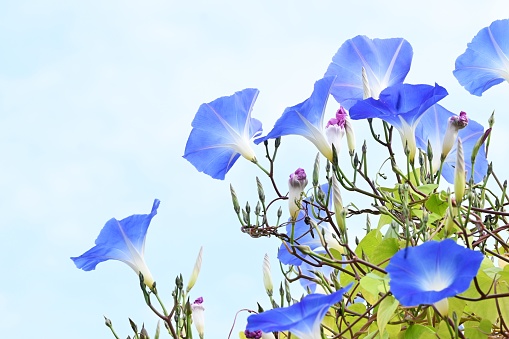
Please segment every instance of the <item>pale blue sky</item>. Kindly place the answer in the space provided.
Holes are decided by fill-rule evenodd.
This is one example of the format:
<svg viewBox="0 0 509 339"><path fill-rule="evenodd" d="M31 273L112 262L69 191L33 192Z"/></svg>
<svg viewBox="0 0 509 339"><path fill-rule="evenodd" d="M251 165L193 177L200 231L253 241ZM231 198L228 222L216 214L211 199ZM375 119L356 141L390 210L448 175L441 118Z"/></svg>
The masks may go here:
<svg viewBox="0 0 509 339"><path fill-rule="evenodd" d="M101 316L108 315L122 338L130 334L127 317L146 324L152 334L157 320L145 308L134 271L120 262L105 262L89 273L76 269L69 257L79 255L90 248L107 219L149 212L155 197L162 202L149 230L146 245L146 260L164 298L169 301L175 275L181 272L187 280L200 246L204 246L203 269L191 297L205 297L207 338L227 338L236 310L256 307L256 300L267 304L261 278L261 266L264 252L270 255L276 271L276 239L251 239L241 233L231 206L228 183L235 185L241 202L249 199L255 205L255 175L263 175L251 164L241 159L221 182L197 172L182 156L192 120L200 104L248 87L261 89L252 116L262 121L267 133L285 108L305 100L311 92L314 81L320 78L342 42L361 33L372 38L404 37L413 45L414 57L407 83L439 83L451 93L442 103L452 112L467 111L471 117L484 125L492 109L497 111L497 123L493 138L498 145L489 154L502 178L508 177L506 166L509 119L507 82L488 90L481 98L470 96L452 76L455 60L475 34L494 20L509 17L508 0L473 1L438 1L415 2L399 0L350 2L342 1L81 1L5 1L0 2L0 209L3 219L0 224L2 277L0 281L0 331L4 337L110 338ZM299 137L284 138L278 174L284 188L288 174L299 166L311 171L315 150ZM245 313L238 320L234 332L244 330ZM358 144L362 143L364 124L358 124Z"/></svg>

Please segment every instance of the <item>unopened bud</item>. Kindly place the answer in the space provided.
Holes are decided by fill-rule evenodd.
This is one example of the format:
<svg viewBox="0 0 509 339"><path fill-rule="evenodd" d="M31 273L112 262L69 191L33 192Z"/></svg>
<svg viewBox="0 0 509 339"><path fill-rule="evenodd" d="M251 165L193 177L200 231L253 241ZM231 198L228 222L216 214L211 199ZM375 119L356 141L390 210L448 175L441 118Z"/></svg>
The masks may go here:
<svg viewBox="0 0 509 339"><path fill-rule="evenodd" d="M112 323L110 319L105 316L103 316L105 320L105 325L110 328L112 328Z"/></svg>
<svg viewBox="0 0 509 339"><path fill-rule="evenodd" d="M494 111L493 111L488 120L489 128L492 128L494 126L495 120L494 115Z"/></svg>
<svg viewBox="0 0 509 339"><path fill-rule="evenodd" d="M263 187L258 177L256 177L257 187L259 199L263 204L265 201L265 196L264 192Z"/></svg>
<svg viewBox="0 0 509 339"><path fill-rule="evenodd" d="M485 132L478 140L474 146L472 150L471 158L471 162L474 163L480 148L484 143L490 134L491 132L491 128L490 128L485 131Z"/></svg>
<svg viewBox="0 0 509 339"><path fill-rule="evenodd" d="M275 148L278 148L280 146L281 142L281 137L277 137L275 140Z"/></svg>
<svg viewBox="0 0 509 339"><path fill-rule="evenodd" d="M199 298L195 300L191 306L193 323L195 324L195 327L199 335L200 339L204 339L204 312L203 299L204 298L200 297Z"/></svg>
<svg viewBox="0 0 509 339"><path fill-rule="evenodd" d="M352 123L348 115L345 122L345 131L347 139L347 143L349 151L350 156L354 156L353 155L355 151L355 135Z"/></svg>
<svg viewBox="0 0 509 339"><path fill-rule="evenodd" d="M312 184L314 187L318 186L319 181L320 163L320 153L317 153L314 164L313 173L313 180Z"/></svg>
<svg viewBox="0 0 509 339"><path fill-rule="evenodd" d="M433 152L431 144L429 140L428 141L427 146L427 150L426 152L428 159L429 162L432 162L433 158Z"/></svg>
<svg viewBox="0 0 509 339"><path fill-rule="evenodd" d="M345 220L343 211L343 204L340 190L339 186L339 182L334 174L332 177L332 197L334 208L336 220L338 226L343 233L344 234L346 230Z"/></svg>
<svg viewBox="0 0 509 339"><path fill-rule="evenodd" d="M290 175L288 183L289 189L289 194L288 198L289 202L289 208L291 219L295 221L301 208L302 193L304 190L308 182L306 175L305 170L299 167L295 172Z"/></svg>
<svg viewBox="0 0 509 339"><path fill-rule="evenodd" d="M240 207L237 196L235 190L234 190L232 185L230 183L230 190L232 198L232 200L234 208L236 214L239 214L240 212Z"/></svg>
<svg viewBox="0 0 509 339"><path fill-rule="evenodd" d="M271 277L270 266L270 262L268 254L265 254L262 267L263 269L263 281L265 289L269 297L271 297L273 292L273 285Z"/></svg>
<svg viewBox="0 0 509 339"><path fill-rule="evenodd" d="M463 150L462 143L460 138L458 138L457 143L457 150L456 154L457 156L456 160L455 175L454 184L456 204L460 205L463 199L464 194L465 190L466 180L465 164Z"/></svg>
<svg viewBox="0 0 509 339"><path fill-rule="evenodd" d="M194 268L190 278L186 289L187 293L192 289L196 282L199 275L201 269L202 259L203 247L200 247L199 253L195 262Z"/></svg>
<svg viewBox="0 0 509 339"><path fill-rule="evenodd" d="M442 161L446 158L453 146L456 141L457 136L460 129L462 129L467 126L469 120L466 113L462 111L459 116L453 116L449 118L447 127L442 144L441 161Z"/></svg>
<svg viewBox="0 0 509 339"><path fill-rule="evenodd" d="M255 212L254 210L255 215L259 216L261 212L261 206L260 201L258 201L255 207Z"/></svg>

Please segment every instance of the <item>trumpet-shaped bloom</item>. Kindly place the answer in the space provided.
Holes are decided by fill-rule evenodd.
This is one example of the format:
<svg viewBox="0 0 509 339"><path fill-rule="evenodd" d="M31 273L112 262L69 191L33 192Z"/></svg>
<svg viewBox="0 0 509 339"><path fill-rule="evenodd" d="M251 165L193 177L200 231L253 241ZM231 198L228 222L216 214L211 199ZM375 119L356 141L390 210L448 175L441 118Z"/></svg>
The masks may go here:
<svg viewBox="0 0 509 339"><path fill-rule="evenodd" d="M329 295L317 294L311 294L307 295L299 302L284 308L277 308L258 314L248 316L246 329L249 331L255 331L260 330L266 333L273 332L288 331L295 335L301 339L321 339L320 328L321 322L330 307L341 300L343 296L350 288L352 284Z"/></svg>
<svg viewBox="0 0 509 339"><path fill-rule="evenodd" d="M142 273L147 286L152 287L154 281L144 259L144 247L147 230L152 219L157 213L160 201L155 199L150 214L143 214L133 215L119 221L114 218L110 219L105 225L101 231L95 242L95 246L80 256L78 257L71 257L77 268L87 271L94 270L97 264L107 260L119 260L130 266L137 274Z"/></svg>
<svg viewBox="0 0 509 339"><path fill-rule="evenodd" d="M257 144L269 139L273 139L287 135L300 135L311 141L324 156L332 162L333 156L331 143L339 139L330 133L326 134L326 130L330 128L335 128L342 122L341 129L345 130L345 122L348 117L340 120L336 118L331 119L331 123L324 127L324 115L327 102L335 77L326 77L315 82L314 91L308 99L298 105L285 109L282 116L277 120L272 130L265 136L254 141Z"/></svg>
<svg viewBox="0 0 509 339"><path fill-rule="evenodd" d="M403 146L407 145L410 152L409 156L411 161L414 159L416 147L415 134L415 129L421 117L427 109L443 98L448 94L445 88L435 84L435 86L423 85L398 84L382 91L378 100L371 98L366 99L355 104L350 110L351 119L379 118L394 126L399 132L402 138Z"/></svg>
<svg viewBox="0 0 509 339"><path fill-rule="evenodd" d="M459 117L438 104L436 104L428 109L423 115L416 129L416 137L417 147L421 148L423 151L427 151L427 145L429 141L433 151L433 170L436 171L440 168L440 152L443 148L443 144L449 125L449 120L453 117ZM470 119L465 127L458 131L457 137L461 138L463 147L465 161L466 179L470 180L472 168L470 160L474 146L479 139L484 133L484 129L482 125ZM454 183L454 175L456 163L456 137L453 143L453 145L445 158L441 173L447 182ZM475 161L474 168L474 182L479 183L487 173L488 164L484 147L481 147Z"/></svg>
<svg viewBox="0 0 509 339"><path fill-rule="evenodd" d="M483 92L491 87L500 83L505 80L509 82L509 41L507 37L509 34L509 19L495 21L488 27L482 28L468 45L466 51L457 58L453 73L461 85L473 95L481 96Z"/></svg>
<svg viewBox="0 0 509 339"><path fill-rule="evenodd" d="M209 103L201 105L192 123L193 128L186 145L184 157L195 166L198 171L203 172L216 179L224 179L225 175L241 155L250 161L257 161L251 146L251 140L261 134L262 128L261 122L251 117L251 110L259 92L257 89L245 89L230 96L219 98Z"/></svg>
<svg viewBox="0 0 509 339"><path fill-rule="evenodd" d="M447 298L452 297L467 290L471 282L477 273L484 257L482 253L465 248L457 244L451 239L440 241L429 241L415 247L408 247L397 252L391 259L386 269L390 278L390 289L397 300L404 306L430 305Z"/></svg>
<svg viewBox="0 0 509 339"><path fill-rule="evenodd" d="M365 36L358 36L348 40L339 48L327 70L324 76L336 76L331 93L340 104L348 109L358 101L364 99L364 88L362 76L362 67L365 70L370 94L374 99L378 99L382 90L390 86L403 82L410 68L413 54L411 45L405 40L401 38L383 39L370 39Z"/></svg>

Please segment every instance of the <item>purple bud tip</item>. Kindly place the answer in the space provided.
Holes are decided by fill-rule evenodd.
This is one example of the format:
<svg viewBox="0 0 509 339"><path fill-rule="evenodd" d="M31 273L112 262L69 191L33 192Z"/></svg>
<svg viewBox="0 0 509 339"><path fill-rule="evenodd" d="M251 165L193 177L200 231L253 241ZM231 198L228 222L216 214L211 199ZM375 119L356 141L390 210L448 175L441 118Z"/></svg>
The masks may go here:
<svg viewBox="0 0 509 339"><path fill-rule="evenodd" d="M259 339L262 337L262 331L258 330L254 331L245 330L244 335L245 333L246 338Z"/></svg>
<svg viewBox="0 0 509 339"><path fill-rule="evenodd" d="M336 112L336 116L328 121L326 128L332 125L337 125L335 126L343 127L345 126L347 114L343 107L339 107L341 108Z"/></svg>
<svg viewBox="0 0 509 339"><path fill-rule="evenodd" d="M200 297L196 299L193 304L202 304L203 302L203 297Z"/></svg>
<svg viewBox="0 0 509 339"><path fill-rule="evenodd" d="M298 168L295 172L290 175L290 180L294 181L295 180L302 181L306 179L306 174L304 169L300 168Z"/></svg>
<svg viewBox="0 0 509 339"><path fill-rule="evenodd" d="M458 128L459 129L461 129L467 126L469 121L468 116L467 118L467 113L463 111L461 111L459 115L460 116L454 116L450 118L450 119L454 126Z"/></svg>

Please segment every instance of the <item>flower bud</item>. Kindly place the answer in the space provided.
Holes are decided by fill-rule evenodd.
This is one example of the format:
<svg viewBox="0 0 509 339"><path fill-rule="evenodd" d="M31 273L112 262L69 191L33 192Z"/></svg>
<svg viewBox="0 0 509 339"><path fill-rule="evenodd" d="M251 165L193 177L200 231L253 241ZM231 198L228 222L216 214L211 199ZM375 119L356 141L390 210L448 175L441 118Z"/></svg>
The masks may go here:
<svg viewBox="0 0 509 339"><path fill-rule="evenodd" d="M240 212L240 207L237 196L235 190L234 190L232 185L230 183L230 193L231 191L232 200L236 214L239 214Z"/></svg>
<svg viewBox="0 0 509 339"><path fill-rule="evenodd" d="M353 155L355 151L355 134L354 132L352 123L348 115L346 116L345 125L345 131L347 139L347 143L349 151L350 156L354 156Z"/></svg>
<svg viewBox="0 0 509 339"><path fill-rule="evenodd" d="M265 254L263 262L263 281L265 289L269 297L271 297L273 292L273 285L271 277L269 255Z"/></svg>
<svg viewBox="0 0 509 339"><path fill-rule="evenodd" d="M341 108L336 112L336 116L328 121L325 132L328 141L332 148L333 144L337 153L339 153L341 144L341 140L345 134L346 126L345 128L347 117L348 119L348 114L343 107L339 107Z"/></svg>
<svg viewBox="0 0 509 339"><path fill-rule="evenodd" d="M490 134L491 132L491 128L488 128L484 133L478 140L474 146L472 150L471 157L471 162L474 163L480 148L484 143Z"/></svg>
<svg viewBox="0 0 509 339"><path fill-rule="evenodd" d="M320 153L317 153L314 164L313 173L312 183L314 187L318 186L319 179L320 163Z"/></svg>
<svg viewBox="0 0 509 339"><path fill-rule="evenodd" d="M442 144L441 161L442 161L446 158L453 146L456 140L459 130L467 126L469 120L466 113L462 111L459 116L453 116L449 118L447 127Z"/></svg>
<svg viewBox="0 0 509 339"><path fill-rule="evenodd" d="M201 269L203 247L201 247L197 258L194 266L193 271L189 280L186 290L188 292L192 289L196 282Z"/></svg>
<svg viewBox="0 0 509 339"><path fill-rule="evenodd" d="M301 194L305 188L308 182L304 169L298 168L295 172L291 174L288 182L289 188L289 209L292 220L295 220L297 217L301 207Z"/></svg>
<svg viewBox="0 0 509 339"><path fill-rule="evenodd" d="M346 230L345 220L344 219L342 215L343 210L343 206L339 185L339 183L335 175L332 175L332 197L334 208L337 225L343 234Z"/></svg>
<svg viewBox="0 0 509 339"><path fill-rule="evenodd" d="M198 332L200 339L204 339L204 312L203 299L204 298L200 297L199 298L195 300L191 306L192 310L192 316L193 322L195 325L195 327Z"/></svg>
<svg viewBox="0 0 509 339"><path fill-rule="evenodd" d="M263 204L265 201L265 196L262 184L258 177L256 177L257 187L259 199Z"/></svg>
<svg viewBox="0 0 509 339"><path fill-rule="evenodd" d="M460 138L458 138L457 143L457 150L456 154L457 154L455 171L455 175L454 184L456 204L460 205L464 195L466 182L466 176L464 156L463 150L462 143Z"/></svg>

